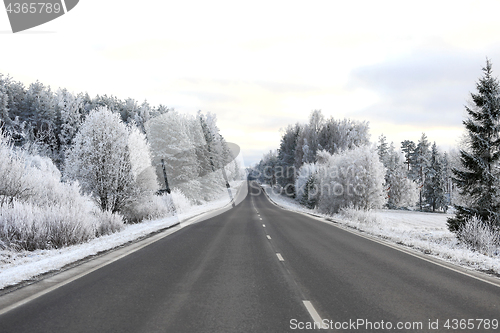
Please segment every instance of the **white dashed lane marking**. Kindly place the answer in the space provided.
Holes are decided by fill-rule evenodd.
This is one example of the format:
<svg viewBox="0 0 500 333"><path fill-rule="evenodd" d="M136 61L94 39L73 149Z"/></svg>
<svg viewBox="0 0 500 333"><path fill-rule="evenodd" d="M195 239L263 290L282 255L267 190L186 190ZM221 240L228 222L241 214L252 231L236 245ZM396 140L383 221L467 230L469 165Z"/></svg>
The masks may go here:
<svg viewBox="0 0 500 333"><path fill-rule="evenodd" d="M321 327L325 329L327 328L323 322L322 318L320 316L310 301L308 301L304 300L303 302L310 315L314 322L320 323L322 324Z"/></svg>

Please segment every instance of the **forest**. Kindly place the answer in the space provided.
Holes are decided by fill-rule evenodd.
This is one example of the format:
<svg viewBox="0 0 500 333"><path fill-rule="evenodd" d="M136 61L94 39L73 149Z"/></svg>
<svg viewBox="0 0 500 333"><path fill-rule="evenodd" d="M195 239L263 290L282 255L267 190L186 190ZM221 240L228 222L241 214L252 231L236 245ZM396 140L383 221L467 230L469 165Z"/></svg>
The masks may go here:
<svg viewBox="0 0 500 333"><path fill-rule="evenodd" d="M180 205L198 205L218 198L226 189L226 182L244 177L241 167L232 154L224 138L220 135L215 114L199 112L195 116L183 114L163 105L152 106L146 101L140 103L131 98L124 100L105 95L92 98L86 93L75 94L65 89L52 90L41 82L31 83L28 87L8 76L0 74L0 248L32 250L58 248L87 241L93 238L121 230L125 224L172 215Z"/></svg>
<svg viewBox="0 0 500 333"><path fill-rule="evenodd" d="M465 107L468 117L463 122L465 130L460 146L447 152L440 149L436 142L431 143L424 132L418 141L404 140L399 144L389 143L383 134L379 136L377 142L370 142L369 122L344 119L325 118L320 110L311 111L308 123L289 125L283 130L279 147L266 153L258 164L251 169L251 176L272 187L274 192L293 198L302 205L326 214L336 214L343 209L366 210L385 208L447 213L449 208L454 215L447 220L448 229L456 234L458 239L473 248L478 248L483 243L500 245L500 87L498 79L492 75L492 64L488 59L482 76L476 84L477 92L469 94L471 102Z"/></svg>

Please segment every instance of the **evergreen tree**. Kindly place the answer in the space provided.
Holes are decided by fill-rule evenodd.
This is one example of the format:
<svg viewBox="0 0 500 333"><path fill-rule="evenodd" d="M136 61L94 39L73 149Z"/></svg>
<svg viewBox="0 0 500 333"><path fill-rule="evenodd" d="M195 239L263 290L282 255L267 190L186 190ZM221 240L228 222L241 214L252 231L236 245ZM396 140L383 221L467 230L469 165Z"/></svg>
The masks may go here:
<svg viewBox="0 0 500 333"><path fill-rule="evenodd" d="M416 146L414 142L409 140L404 140L406 141L401 142L401 148L405 155L405 164L407 165L407 169L408 173L410 171L410 167L414 164L414 155L416 148Z"/></svg>
<svg viewBox="0 0 500 333"><path fill-rule="evenodd" d="M134 117L135 122L139 128L144 134L145 132L145 126L144 124L148 122L151 118L151 107L147 101L145 100L138 109L137 112Z"/></svg>
<svg viewBox="0 0 500 333"><path fill-rule="evenodd" d="M388 159L389 146L386 140L386 138L382 133L379 137L379 141L377 146L377 150L379 157L380 161L387 167L386 163L387 157Z"/></svg>
<svg viewBox="0 0 500 333"><path fill-rule="evenodd" d="M312 209L316 207L318 199L318 191L317 187L319 182L316 178L316 174L311 174L307 180L304 186L304 193L300 201L300 203L308 208Z"/></svg>
<svg viewBox="0 0 500 333"><path fill-rule="evenodd" d="M193 128L192 132L196 132L199 137L196 141L196 153L198 161L201 187L201 191L205 200L208 200L216 195L222 188L225 185L221 170L217 168L222 166L219 160L217 145L218 134L211 132L218 129L216 125L208 122L217 120L215 117L207 117L198 110L197 118L193 123Z"/></svg>
<svg viewBox="0 0 500 333"><path fill-rule="evenodd" d="M348 149L353 149L364 145L369 144L369 126L368 122L363 122L353 121L349 119L337 120L333 118L329 118L323 125L319 134L319 145L331 154L336 154Z"/></svg>
<svg viewBox="0 0 500 333"><path fill-rule="evenodd" d="M451 175L452 177L451 164L449 154L448 152L444 152L442 158L443 172L445 184L445 191L447 209L451 204L452 196L453 189Z"/></svg>
<svg viewBox="0 0 500 333"><path fill-rule="evenodd" d="M127 121L126 115L122 114L122 110L124 109L123 104L116 96L111 95L111 96L104 95L102 96L98 95L93 99L92 98L91 103L88 107L89 112L99 107L106 107L110 111L114 113L119 113L121 117L123 122Z"/></svg>
<svg viewBox="0 0 500 333"><path fill-rule="evenodd" d="M391 209L397 209L397 208L413 206L417 200L418 196L417 184L408 178L408 172L407 170L400 152L395 150L391 143L391 146L388 150L384 165L387 169L385 177L385 185L387 192L387 206Z"/></svg>
<svg viewBox="0 0 500 333"><path fill-rule="evenodd" d="M300 126L297 122L296 126L289 125L285 130L281 139L280 146L278 153L278 164L281 172L278 173L277 181L287 192L286 194L290 196L295 196L295 185L296 172L294 166L295 151L300 130Z"/></svg>
<svg viewBox="0 0 500 333"><path fill-rule="evenodd" d="M316 156L318 149L323 149L319 143L319 135L324 122L324 118L320 110L315 110L311 112L311 113L308 125L304 127L304 144L302 149L304 153L303 158L303 163L311 163L315 162Z"/></svg>
<svg viewBox="0 0 500 333"><path fill-rule="evenodd" d="M71 144L74 137L78 131L82 121L82 113L84 106L83 97L81 94L75 97L74 95L65 89L59 89L56 94L56 108L59 115L60 128L59 137L62 156L64 153Z"/></svg>
<svg viewBox="0 0 500 333"><path fill-rule="evenodd" d="M437 209L442 209L446 210L446 198L445 189L446 183L444 175L444 169L442 161L435 142L433 143L430 164L426 171L425 183L424 190L425 203L431 205L433 213Z"/></svg>
<svg viewBox="0 0 500 333"><path fill-rule="evenodd" d="M429 150L430 144L424 132L422 135L416 146L414 153L414 167L410 169L410 174L417 184L420 190L419 195L419 207L422 212L424 202L423 189L425 186L425 175L430 162L430 152Z"/></svg>
<svg viewBox="0 0 500 333"><path fill-rule="evenodd" d="M133 121L135 122L137 114L138 114L140 108L136 100L131 98L127 98L122 104L122 108L120 112L122 117L126 123L130 123Z"/></svg>
<svg viewBox="0 0 500 333"><path fill-rule="evenodd" d="M8 98L8 104L9 114L12 120L18 118L18 122L24 121L24 119L21 119L21 110L24 104L25 94L26 96L26 90L23 84L19 82L13 80L9 80L9 82L6 82L6 86Z"/></svg>
<svg viewBox="0 0 500 333"><path fill-rule="evenodd" d="M500 155L500 88L498 79L493 77L491 61L487 60L486 65L483 69L483 75L476 85L477 93L471 93L473 105L465 108L469 116L463 123L467 131L469 147L460 151L461 168L453 170L454 176L453 180L459 189L461 195L467 196L470 203L467 207L459 205L455 206L457 210L455 217L448 219L448 226L450 230L456 232L460 231L466 220L476 216L484 222L494 226L500 226L499 214L500 210L500 192L498 184L499 175L498 171Z"/></svg>
<svg viewBox="0 0 500 333"><path fill-rule="evenodd" d="M0 76L0 129L3 125L10 126L12 122L12 121L9 114L9 102L8 87L10 79L9 77L4 77L1 73Z"/></svg>
<svg viewBox="0 0 500 333"><path fill-rule="evenodd" d="M307 125L302 125L301 123L300 127L295 148L294 161L294 165L296 170L299 170L303 163L304 150L303 149L305 142L304 143L306 130Z"/></svg>

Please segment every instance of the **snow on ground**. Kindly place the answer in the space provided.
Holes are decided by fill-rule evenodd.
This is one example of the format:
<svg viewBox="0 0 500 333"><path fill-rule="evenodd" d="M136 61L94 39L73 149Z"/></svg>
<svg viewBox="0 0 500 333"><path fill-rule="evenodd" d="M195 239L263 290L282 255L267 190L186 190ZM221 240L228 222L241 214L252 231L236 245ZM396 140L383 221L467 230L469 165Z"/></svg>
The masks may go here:
<svg viewBox="0 0 500 333"><path fill-rule="evenodd" d="M452 214L418 212L419 211L385 210L376 210L367 212L348 210L343 214L337 214L333 216L326 215L300 205L293 199L279 194L268 186L264 186L266 193L274 202L283 207L291 210L298 211L332 219L346 227L352 228L397 244L406 246L466 268L500 274L500 248L497 248L496 253L491 257L469 249L459 243L454 234L447 229L446 221Z"/></svg>
<svg viewBox="0 0 500 333"><path fill-rule="evenodd" d="M446 221L448 217L452 217L453 214L434 213L426 212L418 212L402 210L384 210L375 210L377 216L385 222L383 223L398 224L404 223L403 224L417 228L432 228L447 229Z"/></svg>
<svg viewBox="0 0 500 333"><path fill-rule="evenodd" d="M227 191L223 190L220 199L198 206L193 206L186 212L181 213L176 216L172 216L156 220L145 221L140 223L127 225L122 231L109 235L96 238L86 243L67 247L59 249L47 250L25 251L0 250L0 289L31 279L41 274L53 271L58 270L67 265L82 259L136 240L185 220L203 213L223 207L230 202ZM231 188L235 196L237 189L245 182L239 181L231 183Z"/></svg>

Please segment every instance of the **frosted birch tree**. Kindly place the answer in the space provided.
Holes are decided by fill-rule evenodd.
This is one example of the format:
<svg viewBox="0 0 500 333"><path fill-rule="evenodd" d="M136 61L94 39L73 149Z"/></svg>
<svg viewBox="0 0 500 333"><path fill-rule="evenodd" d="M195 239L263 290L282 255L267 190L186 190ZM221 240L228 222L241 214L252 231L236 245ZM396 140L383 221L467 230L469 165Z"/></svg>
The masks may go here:
<svg viewBox="0 0 500 333"><path fill-rule="evenodd" d="M78 180L83 191L90 194L98 206L105 211L117 212L121 210L135 198L136 192L133 170L130 160L130 152L128 147L129 131L127 127L121 120L119 115L110 111L105 107L99 107L91 112L86 118L75 137L73 144L67 155L65 166L65 176L72 180Z"/></svg>

